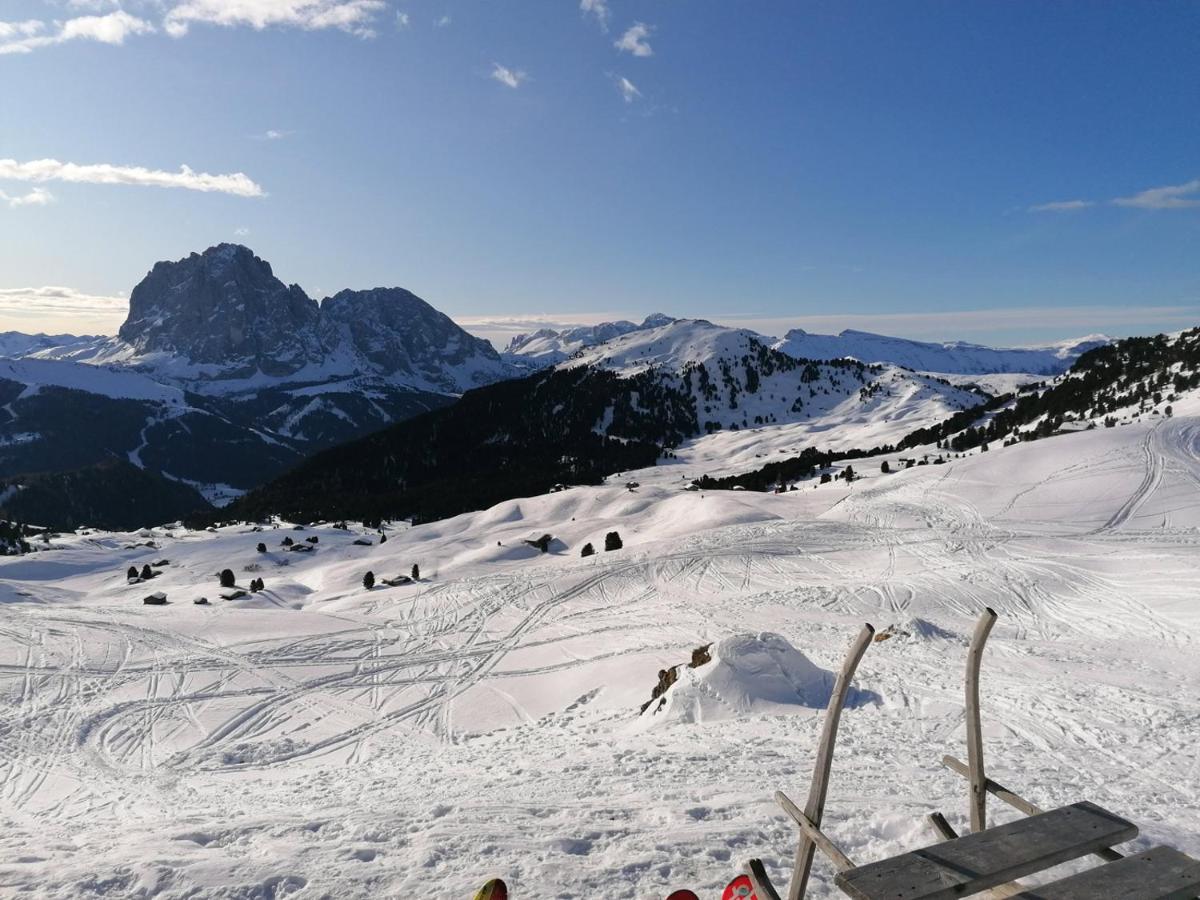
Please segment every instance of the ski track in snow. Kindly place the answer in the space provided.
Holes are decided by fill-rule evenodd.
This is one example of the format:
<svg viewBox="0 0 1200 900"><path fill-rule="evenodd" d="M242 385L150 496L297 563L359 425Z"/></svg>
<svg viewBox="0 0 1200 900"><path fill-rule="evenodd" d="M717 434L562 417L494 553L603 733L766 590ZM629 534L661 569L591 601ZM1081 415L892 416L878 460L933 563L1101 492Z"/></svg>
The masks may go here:
<svg viewBox="0 0 1200 900"><path fill-rule="evenodd" d="M988 774L1045 807L1089 798L1140 823L1139 847L1161 842L1200 854L1200 653L1200 419L1182 414L1172 420L1065 436L857 482L778 495L682 492L648 483L635 495L617 487L579 488L393 534L386 546L354 547L353 534L320 527L316 553L252 552L259 539L276 548L285 531L153 532L158 548L126 547L140 536L63 536L55 549L0 564L0 893L32 896L285 897L469 896L488 876L503 875L517 897L657 898L682 885L712 897L749 856L759 856L782 885L798 835L770 798L777 788L804 799L821 719L816 709L691 723L636 715L663 667L687 661L693 648L739 632L776 631L824 669L835 669L861 621L908 627L919 616L949 637L898 637L871 645L855 684L881 698L845 713L825 824L852 859L867 861L933 842L922 816L939 809L958 827L966 820L966 784L938 764L943 752L963 756L962 675L971 623L986 604L1001 614L982 671ZM573 548L618 527L627 548L587 558L526 553L520 538L549 530ZM259 565L268 590L232 604L217 599L213 572ZM428 574L418 585L362 591L361 573L403 571L416 560ZM125 567L170 557L154 587L124 584ZM832 869L817 861L812 895L833 898ZM161 583L172 604L145 608L139 599ZM994 821L1016 815L993 802Z"/></svg>

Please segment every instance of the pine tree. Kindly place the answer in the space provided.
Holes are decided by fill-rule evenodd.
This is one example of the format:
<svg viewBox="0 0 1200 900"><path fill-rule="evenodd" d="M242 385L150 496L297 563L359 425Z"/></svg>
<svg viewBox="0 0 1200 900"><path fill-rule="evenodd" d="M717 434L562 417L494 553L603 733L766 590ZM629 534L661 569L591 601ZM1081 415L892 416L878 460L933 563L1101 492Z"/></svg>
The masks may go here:
<svg viewBox="0 0 1200 900"><path fill-rule="evenodd" d="M414 563L411 570L411 577L413 581L420 581L420 573L419 566Z"/></svg>
<svg viewBox="0 0 1200 900"><path fill-rule="evenodd" d="M889 474L891 470L889 463L886 459L881 464L880 470L882 474Z"/></svg>
<svg viewBox="0 0 1200 900"><path fill-rule="evenodd" d="M134 566L130 566L127 572L127 579L133 580L139 577L138 569Z"/></svg>
<svg viewBox="0 0 1200 900"><path fill-rule="evenodd" d="M367 571L363 577L362 582L363 587L368 590L372 589L375 584L375 577L372 571Z"/></svg>
<svg viewBox="0 0 1200 900"><path fill-rule="evenodd" d="M145 564L141 570L140 577L144 580L148 580L152 578L154 574L151 569L150 564Z"/></svg>
<svg viewBox="0 0 1200 900"><path fill-rule="evenodd" d="M606 534L605 541L605 552L622 549L623 543L619 534L616 530Z"/></svg>
<svg viewBox="0 0 1200 900"><path fill-rule="evenodd" d="M256 549L258 553L266 553L267 549L265 543L259 542Z"/></svg>
<svg viewBox="0 0 1200 900"><path fill-rule="evenodd" d="M581 550L581 557L587 557L591 556L595 554L595 550L592 544L589 542L584 545Z"/></svg>
<svg viewBox="0 0 1200 900"><path fill-rule="evenodd" d="M236 582L234 574L231 569L226 568L221 571L219 575L219 582L221 587L226 588L230 588L234 587Z"/></svg>

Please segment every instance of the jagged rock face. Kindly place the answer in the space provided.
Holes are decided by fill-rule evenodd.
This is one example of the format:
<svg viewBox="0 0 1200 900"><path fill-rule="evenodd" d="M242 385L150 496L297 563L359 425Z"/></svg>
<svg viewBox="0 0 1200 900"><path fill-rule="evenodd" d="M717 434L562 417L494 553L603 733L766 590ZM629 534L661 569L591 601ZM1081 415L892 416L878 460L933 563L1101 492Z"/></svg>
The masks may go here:
<svg viewBox="0 0 1200 900"><path fill-rule="evenodd" d="M376 373L386 376L400 376L431 389L453 392L506 377L507 368L489 342L467 333L446 316L409 291L399 288L377 288L368 290L344 290L321 302L321 336L327 348L349 347Z"/></svg>
<svg viewBox="0 0 1200 900"><path fill-rule="evenodd" d="M272 376L288 375L324 357L318 331L319 307L298 285L288 286L274 276L270 265L242 245L222 244L175 262L158 262L131 294L129 315L119 331L120 337L141 352L162 352L178 355L194 363L219 366L225 376L248 374L256 370Z"/></svg>

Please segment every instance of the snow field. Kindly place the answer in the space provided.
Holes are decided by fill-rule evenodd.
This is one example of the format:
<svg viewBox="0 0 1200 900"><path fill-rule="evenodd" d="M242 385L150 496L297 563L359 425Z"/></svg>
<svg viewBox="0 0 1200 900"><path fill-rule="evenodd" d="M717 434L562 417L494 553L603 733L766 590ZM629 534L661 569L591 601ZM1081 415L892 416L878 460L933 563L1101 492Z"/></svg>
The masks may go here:
<svg viewBox="0 0 1200 900"><path fill-rule="evenodd" d="M468 897L488 876L505 876L517 897L646 898L686 885L710 897L754 854L783 883L797 834L770 797L778 788L803 801L820 726L819 703L785 702L790 678L798 699L838 665L862 620L901 632L870 647L855 683L861 698L844 716L825 823L851 859L866 861L932 842L922 816L939 809L959 828L966 819L966 783L937 764L943 753L965 754L961 703L967 634L985 604L1001 614L983 668L985 743L990 775L1045 807L1088 798L1141 824L1140 846L1161 842L1200 854L1200 602L1200 411L1192 400L1176 404L1176 417L1048 439L882 476L876 460L855 465L863 480L776 496L746 492L682 492L673 483L572 489L389 534L388 543L364 548L336 529L63 535L44 553L0 560L0 891L32 897ZM715 662L681 676L662 713L638 715L662 669L689 661L693 648L712 642ZM229 565L241 584L262 576L265 593L222 602L214 573ZM415 561L424 579L416 585L364 591L360 577L406 575ZM126 585L126 567L169 559L152 583ZM834 897L831 868L817 862L813 896ZM283 552L279 540L320 536L314 553ZM546 532L566 546L545 556L523 543ZM626 548L603 553L606 531L619 530ZM142 596L165 590L167 607L142 606ZM585 540L599 553L578 558Z"/></svg>

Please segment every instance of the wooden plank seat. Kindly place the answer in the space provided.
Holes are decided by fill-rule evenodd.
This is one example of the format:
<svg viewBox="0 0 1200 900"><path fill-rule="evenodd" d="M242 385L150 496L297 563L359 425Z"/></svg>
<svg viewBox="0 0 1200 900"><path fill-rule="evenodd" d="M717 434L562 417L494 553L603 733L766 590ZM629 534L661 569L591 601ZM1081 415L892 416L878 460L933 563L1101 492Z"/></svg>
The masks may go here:
<svg viewBox="0 0 1200 900"><path fill-rule="evenodd" d="M1200 862L1173 848L1157 847L1015 895L1016 900L1092 900L1103 897L1112 900L1190 900L1200 892Z"/></svg>
<svg viewBox="0 0 1200 900"><path fill-rule="evenodd" d="M1059 808L839 873L835 882L847 895L864 900L942 900L974 894L1135 838L1139 832L1136 825L1086 801Z"/></svg>

